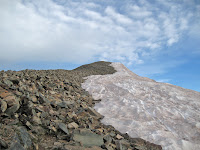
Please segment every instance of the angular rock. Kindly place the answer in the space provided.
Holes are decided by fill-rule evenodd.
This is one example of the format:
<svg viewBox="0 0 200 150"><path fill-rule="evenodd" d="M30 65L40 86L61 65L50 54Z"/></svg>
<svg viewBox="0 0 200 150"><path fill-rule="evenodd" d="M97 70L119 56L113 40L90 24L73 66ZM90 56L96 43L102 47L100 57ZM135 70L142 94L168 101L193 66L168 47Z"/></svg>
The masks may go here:
<svg viewBox="0 0 200 150"><path fill-rule="evenodd" d="M17 101L15 96L13 95L8 95L10 96L6 96L4 99L7 103L10 107L11 106L15 104L16 102Z"/></svg>
<svg viewBox="0 0 200 150"><path fill-rule="evenodd" d="M118 140L122 139L124 138L120 135L118 133L116 137Z"/></svg>
<svg viewBox="0 0 200 150"><path fill-rule="evenodd" d="M32 146L32 142L28 132L27 131L24 127L19 127L18 131L19 130L20 137L22 141L21 141L23 144L25 149L30 148Z"/></svg>
<svg viewBox="0 0 200 150"><path fill-rule="evenodd" d="M5 73L3 73L3 78L5 78L9 76Z"/></svg>
<svg viewBox="0 0 200 150"><path fill-rule="evenodd" d="M14 84L9 80L5 79L2 81L7 85L9 86L7 87L10 87Z"/></svg>
<svg viewBox="0 0 200 150"><path fill-rule="evenodd" d="M98 118L99 119L103 117L102 115L92 108L90 107L88 107L88 112L92 115Z"/></svg>
<svg viewBox="0 0 200 150"><path fill-rule="evenodd" d="M100 146L104 144L103 140L103 136L99 135L96 134L87 129L82 129L78 130L75 130L73 134L73 140L77 142L80 142L83 146L87 147L96 146Z"/></svg>
<svg viewBox="0 0 200 150"><path fill-rule="evenodd" d="M106 141L104 142L111 143L112 141L112 139L110 135L107 135L102 138Z"/></svg>
<svg viewBox="0 0 200 150"><path fill-rule="evenodd" d="M74 122L70 123L68 125L69 130L70 129L76 129L80 126L76 123Z"/></svg>
<svg viewBox="0 0 200 150"><path fill-rule="evenodd" d="M59 106L62 108L68 108L67 104L65 102L61 102L56 105Z"/></svg>
<svg viewBox="0 0 200 150"><path fill-rule="evenodd" d="M1 112L5 112L7 108L7 104L4 100L0 99Z"/></svg>
<svg viewBox="0 0 200 150"><path fill-rule="evenodd" d="M33 116L32 120L34 124L38 125L42 124L42 123L40 118L36 116Z"/></svg>
<svg viewBox="0 0 200 150"><path fill-rule="evenodd" d="M9 115L13 115L19 108L20 107L19 103L17 103L7 109L5 112L5 113Z"/></svg>
<svg viewBox="0 0 200 150"><path fill-rule="evenodd" d="M39 94L39 101L41 104L45 103L49 103L50 105L50 101L46 98L40 93Z"/></svg>
<svg viewBox="0 0 200 150"><path fill-rule="evenodd" d="M63 123L59 123L59 125L58 125L60 129L68 135L69 135L69 132L65 124Z"/></svg>
<svg viewBox="0 0 200 150"><path fill-rule="evenodd" d="M32 129L32 126L30 122L28 121L27 120L26 125L29 129Z"/></svg>

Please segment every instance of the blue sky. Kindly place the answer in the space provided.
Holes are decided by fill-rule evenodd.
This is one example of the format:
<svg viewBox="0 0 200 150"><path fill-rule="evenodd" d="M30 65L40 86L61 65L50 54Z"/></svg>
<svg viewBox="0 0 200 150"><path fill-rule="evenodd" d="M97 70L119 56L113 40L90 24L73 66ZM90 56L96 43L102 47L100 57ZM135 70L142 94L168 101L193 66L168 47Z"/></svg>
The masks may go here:
<svg viewBox="0 0 200 150"><path fill-rule="evenodd" d="M145 76L161 82L166 82L198 91L200 91L200 66L200 0L153 0L149 1L145 0L123 0L119 1L113 0L57 0L14 0L0 0L0 60L0 70L43 69L72 69L80 65L101 60L115 62L121 62L134 72L142 76Z"/></svg>

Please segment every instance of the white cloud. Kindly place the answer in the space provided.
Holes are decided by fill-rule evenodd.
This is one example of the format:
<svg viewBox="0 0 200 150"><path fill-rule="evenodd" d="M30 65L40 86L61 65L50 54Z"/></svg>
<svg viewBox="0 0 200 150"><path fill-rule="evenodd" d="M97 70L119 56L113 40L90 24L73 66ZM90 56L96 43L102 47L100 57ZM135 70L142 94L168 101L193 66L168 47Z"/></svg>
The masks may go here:
<svg viewBox="0 0 200 150"><path fill-rule="evenodd" d="M139 2L135 1L131 3L125 2L120 6L113 4L108 6L107 1L103 4L92 1L81 2L77 1L60 1L60 4L50 0L44 0L26 1L18 0L14 1L10 0L0 0L0 48L0 64L15 62L32 61L46 61L82 63L99 60L116 61L120 61L128 65L144 63L144 58L160 51L163 47L172 45L178 41L186 31L192 33L190 30L190 20L200 16L196 14L200 7L190 4L190 8L195 7L197 11L192 11L192 9L185 9L186 2L180 3L165 1L161 1L150 4L149 2L144 0ZM200 28L196 25L197 30Z"/></svg>
<svg viewBox="0 0 200 150"><path fill-rule="evenodd" d="M116 12L113 8L109 6L109 7L106 8L105 11L108 15L109 16L110 16L114 19L119 23L121 23L127 25L127 24L130 25L132 24L132 20L129 18Z"/></svg>
<svg viewBox="0 0 200 150"><path fill-rule="evenodd" d="M139 7L138 5L135 5L131 6L131 14L133 17L137 17L138 19L142 19L142 18L151 16L152 14L152 12L147 10L147 8L143 7Z"/></svg>

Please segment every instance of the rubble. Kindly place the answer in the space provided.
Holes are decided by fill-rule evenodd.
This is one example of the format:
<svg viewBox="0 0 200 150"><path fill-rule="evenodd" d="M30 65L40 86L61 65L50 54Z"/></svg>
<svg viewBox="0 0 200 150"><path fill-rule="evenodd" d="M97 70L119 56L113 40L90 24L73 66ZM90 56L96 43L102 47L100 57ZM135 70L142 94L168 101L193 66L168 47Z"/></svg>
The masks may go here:
<svg viewBox="0 0 200 150"><path fill-rule="evenodd" d="M40 150L47 149L54 150L58 149L91 150L106 149L110 150L119 149L137 149L136 145L140 144L137 139L131 138L125 134L122 134L116 130L111 126L106 126L99 121L104 117L93 108L96 102L100 102L93 99L89 93L82 89L81 84L85 81L84 77L91 75L98 75L111 74L115 72L114 68L110 66L108 62L98 62L91 64L82 66L73 70L33 70L11 71L0 71L0 149L19 150ZM155 150L161 149L161 147L144 141L145 140L140 139L144 148L139 150L149 149L147 148L153 145Z"/></svg>

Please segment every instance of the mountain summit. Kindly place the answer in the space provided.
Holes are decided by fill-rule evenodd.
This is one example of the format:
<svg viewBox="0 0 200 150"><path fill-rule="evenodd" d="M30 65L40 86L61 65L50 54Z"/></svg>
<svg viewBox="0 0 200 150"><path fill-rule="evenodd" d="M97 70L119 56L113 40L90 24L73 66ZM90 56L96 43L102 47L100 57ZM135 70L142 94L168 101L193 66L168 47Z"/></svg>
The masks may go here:
<svg viewBox="0 0 200 150"><path fill-rule="evenodd" d="M90 64L81 66L73 70L33 70L11 71L0 71L0 149L17 150L97 150L105 149L110 150L144 150L149 149L156 150L160 150L161 146L150 143L140 138L132 138L127 134L123 134L118 131L111 125L104 125L99 121L104 117L96 111L93 106L100 101L92 98L93 97L80 86L85 81L84 77L95 75L106 75L115 73L116 71L110 64L109 62L97 62Z"/></svg>
<svg viewBox="0 0 200 150"><path fill-rule="evenodd" d="M159 83L147 78L138 76L126 68L123 64L106 62L101 61L81 66L73 70L42 70L0 71L0 149L17 150L100 150L104 149L109 150L159 150L164 149L169 150L173 149L178 150L200 149L199 143L200 139L200 93L165 83Z"/></svg>
<svg viewBox="0 0 200 150"><path fill-rule="evenodd" d="M127 133L133 138L141 138L156 144L161 145L164 150L195 150L200 149L200 93L195 91L190 90L166 83L160 83L150 79L138 76L129 70L121 63L111 63L111 66L117 71L113 74L105 75L94 75L87 77L85 82L82 85L83 89L89 92L95 100L101 99L101 102L96 104L94 108L102 115L104 116L102 123L107 125L111 125L121 132L123 133Z"/></svg>

